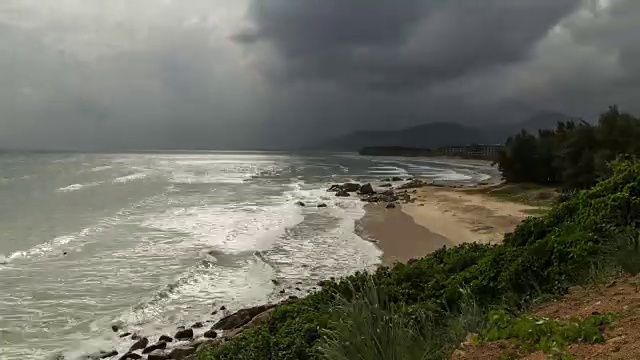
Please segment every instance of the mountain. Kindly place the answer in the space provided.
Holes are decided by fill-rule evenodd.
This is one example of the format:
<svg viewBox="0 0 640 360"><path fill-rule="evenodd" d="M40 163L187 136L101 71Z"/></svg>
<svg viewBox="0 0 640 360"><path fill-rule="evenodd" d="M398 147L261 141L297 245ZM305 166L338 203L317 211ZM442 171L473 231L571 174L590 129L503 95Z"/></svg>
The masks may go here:
<svg viewBox="0 0 640 360"><path fill-rule="evenodd" d="M566 121L575 120L575 118L557 112L545 112L536 114L518 123L485 125L477 127L455 123L436 122L415 126L397 131L360 131L351 133L314 146L315 149L320 149L340 151L354 151L364 147L379 146L396 146L420 148L434 148L451 145L463 145L475 143L480 144L488 144L503 143L507 138L523 129L534 133L541 129L554 129L558 121Z"/></svg>

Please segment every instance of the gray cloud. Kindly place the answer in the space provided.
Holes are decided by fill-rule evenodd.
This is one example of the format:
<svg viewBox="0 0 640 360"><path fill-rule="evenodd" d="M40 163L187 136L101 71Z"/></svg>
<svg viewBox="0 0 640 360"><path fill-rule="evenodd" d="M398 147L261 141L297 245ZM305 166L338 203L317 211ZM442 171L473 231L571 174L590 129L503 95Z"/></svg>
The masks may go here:
<svg viewBox="0 0 640 360"><path fill-rule="evenodd" d="M0 146L105 148L160 147L259 147L300 145L363 128L396 128L432 121L484 122L517 120L541 108L589 117L613 103L640 113L640 46L636 38L640 30L640 2L633 0L402 0L216 0L141 0L134 2L123 0L51 0L47 2L17 0L0 4Z"/></svg>

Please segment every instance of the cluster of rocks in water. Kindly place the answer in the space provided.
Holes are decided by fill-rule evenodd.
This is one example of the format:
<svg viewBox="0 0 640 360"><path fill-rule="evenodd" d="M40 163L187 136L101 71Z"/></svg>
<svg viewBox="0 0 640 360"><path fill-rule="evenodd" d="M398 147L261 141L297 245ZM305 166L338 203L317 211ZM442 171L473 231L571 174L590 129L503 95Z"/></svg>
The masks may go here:
<svg viewBox="0 0 640 360"><path fill-rule="evenodd" d="M384 183L379 186L380 190L376 191L371 183L362 184L355 183L335 184L326 191L331 192L335 192L335 196L342 197L349 197L354 193L360 196L361 200L370 203L378 203L382 202L387 204L386 208L395 208L399 202L407 203L416 201L411 196L408 190L423 187L432 184L416 179L404 179L397 177L387 179L382 179ZM385 181L406 181L395 189L393 184ZM414 189L412 193L416 192Z"/></svg>
<svg viewBox="0 0 640 360"><path fill-rule="evenodd" d="M120 354L115 350L107 352L103 351L99 353L86 356L86 360L106 359L111 358L121 360L135 359L158 360L190 360L197 359L197 355L207 348L223 342L228 339L269 320L273 309L275 305L269 304L242 309L224 317L216 322L200 336L196 336L195 329L199 330L205 328L205 323L200 322L193 324L190 328L178 327L173 337L168 335L161 335L156 342L152 343L148 337L142 337L135 333L125 332L118 336L123 339L129 339L133 342L124 354ZM115 332L121 332L120 328L114 325L111 329ZM284 302L293 301L298 298L292 296ZM226 307L222 306L219 311L226 311ZM214 311L211 315L216 315L218 311Z"/></svg>

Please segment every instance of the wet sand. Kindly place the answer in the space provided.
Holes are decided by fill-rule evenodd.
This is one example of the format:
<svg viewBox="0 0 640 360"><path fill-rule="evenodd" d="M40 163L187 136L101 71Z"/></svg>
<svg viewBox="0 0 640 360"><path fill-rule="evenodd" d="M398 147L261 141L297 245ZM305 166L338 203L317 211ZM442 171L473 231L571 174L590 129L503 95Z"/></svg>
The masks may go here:
<svg viewBox="0 0 640 360"><path fill-rule="evenodd" d="M444 246L448 247L455 246L447 238L432 232L425 227L417 224L411 216L404 212L399 207L394 209L385 209L384 204L370 204L365 207L366 215L360 220L361 236L370 241L374 241L383 252L382 261L383 265L391 265L396 262L405 262L412 258L418 258L437 250Z"/></svg>

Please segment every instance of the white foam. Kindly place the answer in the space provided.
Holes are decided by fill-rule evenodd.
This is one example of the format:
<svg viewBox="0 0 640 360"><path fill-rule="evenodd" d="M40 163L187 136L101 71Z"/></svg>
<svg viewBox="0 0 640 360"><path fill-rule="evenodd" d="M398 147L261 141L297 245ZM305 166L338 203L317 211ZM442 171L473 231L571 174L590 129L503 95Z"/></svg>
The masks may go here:
<svg viewBox="0 0 640 360"><path fill-rule="evenodd" d="M100 166L92 168L90 171L95 172L97 172L107 170L112 168L112 166L108 165L104 166Z"/></svg>
<svg viewBox="0 0 640 360"><path fill-rule="evenodd" d="M120 177L117 178L113 180L113 183L127 183L131 181L139 180L148 177L149 174L145 172L138 172L140 173L136 173Z"/></svg>
<svg viewBox="0 0 640 360"><path fill-rule="evenodd" d="M92 182L94 183L80 184L74 184L64 187L57 189L58 192L71 192L80 190L87 187L92 187L101 184L101 182Z"/></svg>

